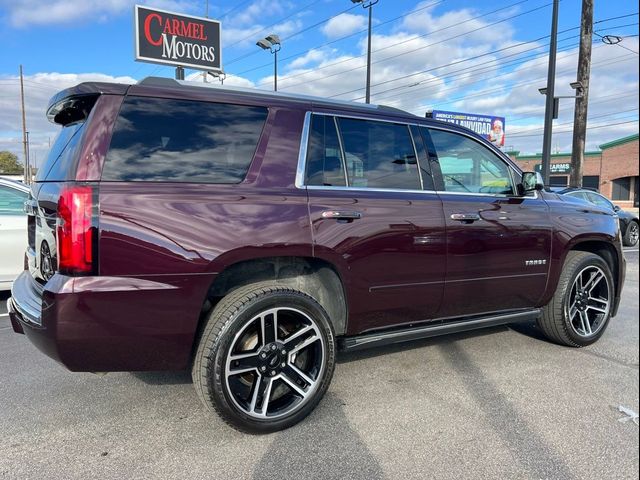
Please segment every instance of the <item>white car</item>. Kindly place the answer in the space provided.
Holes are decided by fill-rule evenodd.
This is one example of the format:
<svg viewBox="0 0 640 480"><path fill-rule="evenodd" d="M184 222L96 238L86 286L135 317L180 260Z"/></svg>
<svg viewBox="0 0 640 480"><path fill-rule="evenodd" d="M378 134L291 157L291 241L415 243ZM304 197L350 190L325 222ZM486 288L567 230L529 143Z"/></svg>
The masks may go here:
<svg viewBox="0 0 640 480"><path fill-rule="evenodd" d="M13 281L24 269L24 253L27 242L27 218L24 208L24 202L28 199L30 188L22 183L11 180L0 178L0 291L11 289Z"/></svg>

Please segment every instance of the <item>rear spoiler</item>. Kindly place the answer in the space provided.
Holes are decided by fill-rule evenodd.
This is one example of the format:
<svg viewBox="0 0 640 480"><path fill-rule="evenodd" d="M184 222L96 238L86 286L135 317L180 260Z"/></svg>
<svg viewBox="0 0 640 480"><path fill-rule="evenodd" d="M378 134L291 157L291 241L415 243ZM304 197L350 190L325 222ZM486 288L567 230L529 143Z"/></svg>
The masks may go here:
<svg viewBox="0 0 640 480"><path fill-rule="evenodd" d="M89 82L79 84L75 86L61 91L52 97L49 102L46 115L49 121L63 126L86 118L93 107L98 97L103 94L107 94L124 95L128 89L130 85L124 84L93 82Z"/></svg>

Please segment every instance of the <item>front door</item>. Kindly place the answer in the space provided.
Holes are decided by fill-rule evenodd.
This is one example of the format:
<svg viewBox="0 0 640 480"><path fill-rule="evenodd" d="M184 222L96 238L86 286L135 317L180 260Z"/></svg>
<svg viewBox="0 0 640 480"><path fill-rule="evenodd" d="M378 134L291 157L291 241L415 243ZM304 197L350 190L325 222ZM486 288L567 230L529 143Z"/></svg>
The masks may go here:
<svg viewBox="0 0 640 480"><path fill-rule="evenodd" d="M437 167L433 169L437 187L442 200L447 232L447 264L444 297L438 317L453 317L534 307L545 291L550 261L552 230L546 202L535 194L517 197L514 178L515 170L498 153L474 138L453 130L430 128L423 131L427 145L437 156Z"/></svg>
<svg viewBox="0 0 640 480"><path fill-rule="evenodd" d="M336 265L346 286L349 312L348 334L433 319L441 303L445 270L445 238L441 203L436 193L424 191L417 158L424 149L419 134L415 146L410 128L404 124L335 117L328 115L312 115L307 156L306 178L315 255Z"/></svg>

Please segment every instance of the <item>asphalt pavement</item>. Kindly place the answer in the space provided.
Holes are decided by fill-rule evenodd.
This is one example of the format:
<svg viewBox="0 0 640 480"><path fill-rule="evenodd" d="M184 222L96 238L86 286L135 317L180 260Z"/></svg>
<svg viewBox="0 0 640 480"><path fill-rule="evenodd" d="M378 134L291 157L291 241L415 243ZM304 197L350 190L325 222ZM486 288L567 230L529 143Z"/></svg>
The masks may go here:
<svg viewBox="0 0 640 480"><path fill-rule="evenodd" d="M598 343L583 349L563 348L541 339L534 325L504 327L410 343L405 345L340 355L334 378L325 398L307 420L288 430L263 437L238 433L204 410L197 399L188 373L115 373L104 376L69 372L38 352L25 337L12 332L1 301L0 320L0 478L23 479L134 479L138 478L287 479L327 479L520 478L543 479L599 478L639 478L639 427L618 410L620 406L639 412L638 250L628 251L628 276L620 311Z"/></svg>

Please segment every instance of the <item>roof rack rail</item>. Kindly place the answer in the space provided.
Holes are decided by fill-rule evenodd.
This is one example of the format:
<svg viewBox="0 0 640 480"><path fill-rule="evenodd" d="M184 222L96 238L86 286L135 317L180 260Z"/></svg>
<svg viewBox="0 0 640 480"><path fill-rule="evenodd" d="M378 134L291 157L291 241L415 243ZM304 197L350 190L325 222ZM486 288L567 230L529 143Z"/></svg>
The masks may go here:
<svg viewBox="0 0 640 480"><path fill-rule="evenodd" d="M356 102L330 99L302 94L275 92L252 88L223 86L205 83L197 83L192 81L180 80L164 77L146 77L138 82L138 85L146 86L165 87L170 87L207 88L247 95L255 95L268 96L276 98L288 98L293 100L310 102L317 105L323 105L342 106L347 105L364 109L376 109L405 116L416 116L411 113L398 108L384 105L368 104Z"/></svg>

